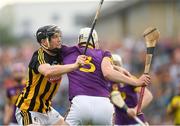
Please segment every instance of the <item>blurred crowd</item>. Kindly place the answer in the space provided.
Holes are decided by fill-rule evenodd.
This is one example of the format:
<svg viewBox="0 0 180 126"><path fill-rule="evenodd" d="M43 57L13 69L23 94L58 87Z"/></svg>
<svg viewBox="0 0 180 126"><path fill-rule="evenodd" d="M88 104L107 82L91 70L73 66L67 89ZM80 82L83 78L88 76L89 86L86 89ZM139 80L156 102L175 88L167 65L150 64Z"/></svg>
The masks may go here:
<svg viewBox="0 0 180 126"><path fill-rule="evenodd" d="M159 41L155 49L152 67L151 68L152 84L148 87L153 94L154 98L151 104L144 110L146 114L148 120L150 124L172 124L172 118L166 114L167 106L174 95L175 95L179 92L178 88L180 85L180 39L164 38ZM13 86L13 84L11 81L11 67L13 63L19 62L23 62L27 68L30 59L34 50L38 48L38 46L34 41L34 45L32 42L28 42L19 45L13 46L0 47L0 107L0 124L2 124L3 117L4 105L6 100L5 97L7 88ZM146 50L145 44L143 40L136 40L131 37L128 37L120 42L113 42L103 41L102 48L110 50L111 52L119 54L123 59L124 67L129 70L133 74L138 76L143 73L144 69ZM66 76L64 75L63 80L58 93L53 101L53 106L63 115L69 106L67 94L68 90L67 85L68 87L68 81Z"/></svg>

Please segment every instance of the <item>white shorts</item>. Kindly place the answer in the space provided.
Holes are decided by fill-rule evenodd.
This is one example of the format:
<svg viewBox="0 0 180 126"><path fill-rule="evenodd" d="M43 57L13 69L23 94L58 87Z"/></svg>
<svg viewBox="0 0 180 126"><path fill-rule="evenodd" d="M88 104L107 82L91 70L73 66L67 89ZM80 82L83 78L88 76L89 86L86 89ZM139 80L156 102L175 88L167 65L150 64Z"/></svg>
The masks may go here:
<svg viewBox="0 0 180 126"><path fill-rule="evenodd" d="M80 95L73 98L71 106L69 111L65 120L70 126L81 125L112 125L113 114L114 112L114 108L109 99L110 98L101 97L89 96L81 95Z"/></svg>
<svg viewBox="0 0 180 126"><path fill-rule="evenodd" d="M19 125L32 125L30 124L35 125L50 125L54 124L58 121L63 119L63 118L56 110L51 107L51 110L46 113L47 114L43 113L31 111L25 112L21 111L18 107L16 110L16 114L15 114L17 121Z"/></svg>

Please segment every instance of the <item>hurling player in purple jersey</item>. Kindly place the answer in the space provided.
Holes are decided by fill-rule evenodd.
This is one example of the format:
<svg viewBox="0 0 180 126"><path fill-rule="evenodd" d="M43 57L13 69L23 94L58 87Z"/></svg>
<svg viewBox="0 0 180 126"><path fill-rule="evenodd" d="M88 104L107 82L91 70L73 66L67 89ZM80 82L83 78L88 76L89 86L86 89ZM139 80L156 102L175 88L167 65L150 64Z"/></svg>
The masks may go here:
<svg viewBox="0 0 180 126"><path fill-rule="evenodd" d="M111 85L112 87L111 91L115 90L119 90L121 94L121 95L124 100L126 104L129 108L134 108L135 112L137 112L138 96L139 91L139 87L137 87L130 85L122 84L116 84L116 83ZM125 110L114 105L115 109L115 119L114 121L115 125L136 125L138 124L133 118L129 116ZM150 91L146 88L145 90L145 94L143 98L142 107L143 108L145 107L152 101L153 97ZM114 65L121 66L122 68L122 59L119 55L115 54L112 54L112 58L113 58ZM147 124L146 119L145 121L144 114L142 113L138 113L137 115L143 122ZM129 74L129 76L133 77L135 76L133 76Z"/></svg>
<svg viewBox="0 0 180 126"><path fill-rule="evenodd" d="M16 63L12 65L12 80L13 86L12 86L8 88L7 87L6 94L7 100L5 105L4 112L4 117L3 121L4 125L14 125L16 124L17 126L17 122L15 116L15 112L16 108L15 103L18 97L18 96L24 87L25 85L25 67L23 63Z"/></svg>
<svg viewBox="0 0 180 126"><path fill-rule="evenodd" d="M136 86L140 86L146 84L147 86L150 82L150 78L149 75L143 75L138 79L134 79L124 75L122 72L128 72L123 70L121 72L114 69L112 63L111 56L111 52L100 50L102 49L97 49L98 45L98 37L95 29L92 34L92 38L89 45L86 53L87 59L85 65L81 66L78 70L68 73L69 85L69 98L71 102L71 106L65 120L70 125L112 125L112 119L114 111L113 105L111 103L109 99L109 90L108 86L109 80L116 82L122 82ZM68 47L63 45L61 49L61 54L64 64L68 64L74 62L74 61L78 55L82 54L85 48L87 39L91 28L81 28L80 32L78 44L77 46ZM94 42L96 44L91 44Z"/></svg>

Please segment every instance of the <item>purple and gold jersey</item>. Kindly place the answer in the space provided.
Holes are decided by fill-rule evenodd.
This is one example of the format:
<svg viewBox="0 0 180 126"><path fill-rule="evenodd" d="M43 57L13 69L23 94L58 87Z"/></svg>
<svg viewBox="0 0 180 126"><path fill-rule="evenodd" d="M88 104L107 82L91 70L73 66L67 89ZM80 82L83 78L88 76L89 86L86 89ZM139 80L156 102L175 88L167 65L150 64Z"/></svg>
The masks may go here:
<svg viewBox="0 0 180 126"><path fill-rule="evenodd" d="M16 106L15 105L17 99L22 90L23 90L24 86L25 85L18 85L7 89L7 93L6 91L7 95L6 93L8 100L9 103L14 105L13 116L11 122L16 123L17 123L15 115Z"/></svg>
<svg viewBox="0 0 180 126"><path fill-rule="evenodd" d="M112 86L112 90L116 88L118 88L121 93L122 98L126 101L125 102L129 108L135 108L138 103L138 98L136 90L136 87L129 85L125 85L113 84ZM124 125L137 124L137 122L132 118L128 116L126 111L123 109L121 109L116 106L115 107L115 124L118 125ZM145 122L144 115L143 113L142 113L138 115L139 118L144 122Z"/></svg>
<svg viewBox="0 0 180 126"><path fill-rule="evenodd" d="M103 51L99 49L92 49L88 48L86 54L87 57L88 55L88 58L85 65L74 71L67 74L68 75L69 83L69 97L71 101L73 97L79 95L96 96L105 97L109 97L108 83L107 79L106 81L101 70L101 63L103 58L106 57L110 57L111 59L111 55L110 52L106 51ZM82 54L82 53L85 48L85 47L74 46L72 47L62 46L62 53L63 63L66 64L70 64L75 63L77 57Z"/></svg>

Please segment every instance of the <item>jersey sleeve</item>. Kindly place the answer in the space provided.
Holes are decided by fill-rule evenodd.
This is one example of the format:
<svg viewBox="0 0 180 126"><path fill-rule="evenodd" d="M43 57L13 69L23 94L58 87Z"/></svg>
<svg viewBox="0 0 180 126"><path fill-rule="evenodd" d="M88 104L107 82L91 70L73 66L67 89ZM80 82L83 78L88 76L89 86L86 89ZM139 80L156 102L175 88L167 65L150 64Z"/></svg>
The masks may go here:
<svg viewBox="0 0 180 126"><path fill-rule="evenodd" d="M110 52L109 51L105 51L103 57L107 57L112 58L112 56Z"/></svg>
<svg viewBox="0 0 180 126"><path fill-rule="evenodd" d="M46 62L44 52L40 49L35 53L34 54L32 58L30 63L29 68L33 69L33 70L36 74L40 72L38 72L38 68L41 64L45 64Z"/></svg>
<svg viewBox="0 0 180 126"><path fill-rule="evenodd" d="M82 52L79 48L76 47L78 46L70 46L62 45L61 48L60 53L60 57L62 60L68 55L73 53L77 51L78 50L82 55L81 51Z"/></svg>
<svg viewBox="0 0 180 126"><path fill-rule="evenodd" d="M108 57L111 63L113 64L113 61L111 53L109 51L105 51L103 57Z"/></svg>

